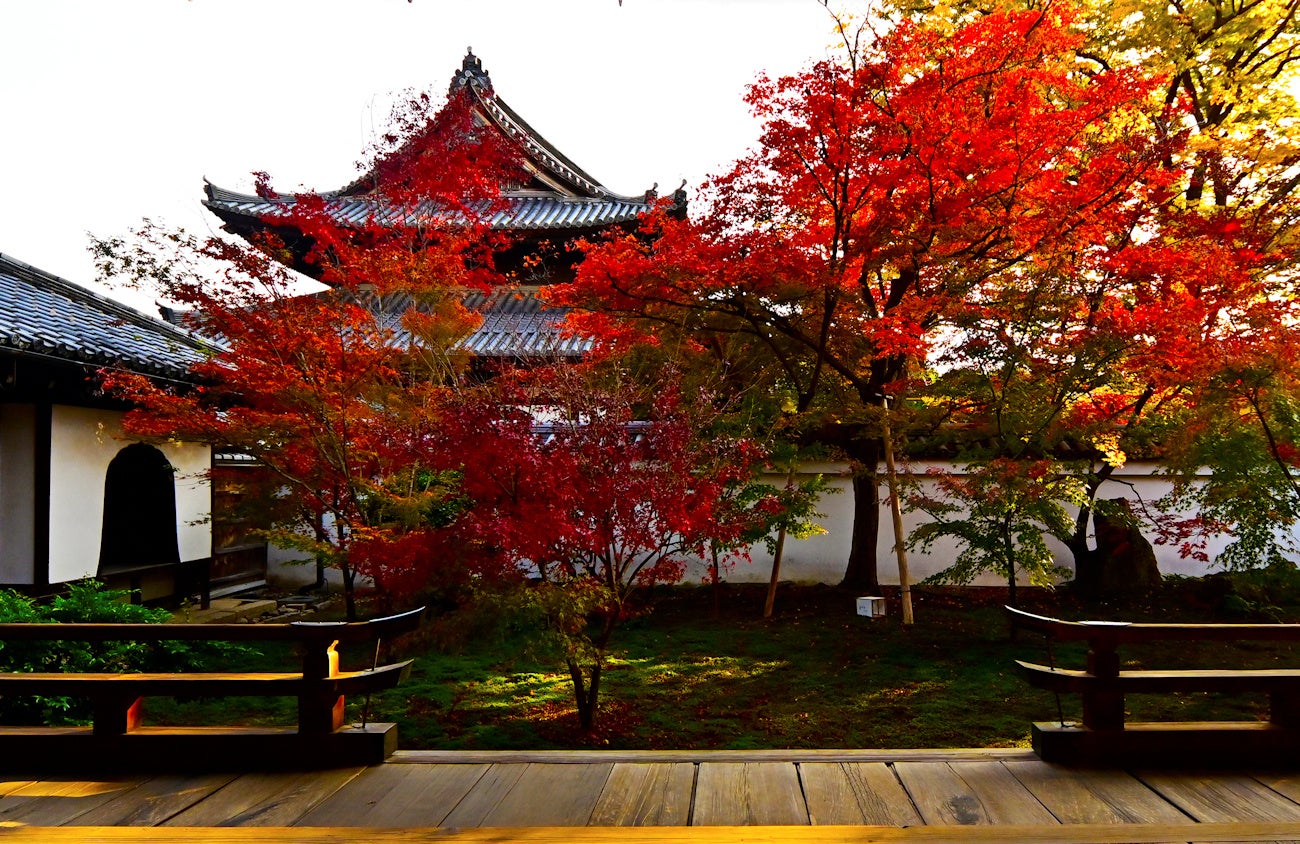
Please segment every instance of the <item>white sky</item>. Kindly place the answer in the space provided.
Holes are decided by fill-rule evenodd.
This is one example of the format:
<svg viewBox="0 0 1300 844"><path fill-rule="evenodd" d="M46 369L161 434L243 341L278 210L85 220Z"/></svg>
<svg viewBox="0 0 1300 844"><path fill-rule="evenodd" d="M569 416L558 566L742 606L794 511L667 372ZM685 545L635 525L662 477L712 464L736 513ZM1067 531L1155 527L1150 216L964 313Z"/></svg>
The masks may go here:
<svg viewBox="0 0 1300 844"><path fill-rule="evenodd" d="M688 190L744 152L758 132L740 97L758 72L788 73L825 54L834 40L830 16L817 0L623 0L501 0L0 0L0 252L81 284L94 281L86 234L123 235L147 217L201 232L217 223L201 206L203 177L223 187L251 191L250 171L266 170L279 190L340 188L355 176L354 164L388 113L391 94L414 87L442 93L471 45L503 99L570 158L617 193L638 194L657 181L665 194L687 178Z"/></svg>

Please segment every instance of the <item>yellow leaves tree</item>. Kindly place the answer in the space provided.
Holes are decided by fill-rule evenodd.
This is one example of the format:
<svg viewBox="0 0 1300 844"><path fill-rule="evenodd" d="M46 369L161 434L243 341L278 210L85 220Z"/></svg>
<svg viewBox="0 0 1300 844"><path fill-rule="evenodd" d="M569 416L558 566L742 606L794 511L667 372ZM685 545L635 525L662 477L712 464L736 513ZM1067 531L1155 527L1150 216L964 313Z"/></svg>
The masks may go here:
<svg viewBox="0 0 1300 844"><path fill-rule="evenodd" d="M1293 136L1299 112L1296 98L1297 62L1300 58L1300 0L1114 0L1088 0L1090 38L1100 61L1137 61L1168 76L1167 102L1184 97L1195 132L1189 151L1198 158L1185 192L1186 201L1224 207L1234 194L1268 206L1297 187L1296 163L1300 158L1300 146Z"/></svg>
<svg viewBox="0 0 1300 844"><path fill-rule="evenodd" d="M1163 97L1168 104L1180 99L1187 103L1187 123L1194 136L1185 153L1196 157L1182 194L1188 203L1219 208L1235 205L1251 211L1272 210L1300 187L1300 140L1296 139L1300 116L1300 0L1078 0L1087 45L1078 52L1081 72L1137 63L1167 79ZM1002 9L1049 9L1066 5L1052 0L888 0L883 10L890 18L905 18L944 30Z"/></svg>

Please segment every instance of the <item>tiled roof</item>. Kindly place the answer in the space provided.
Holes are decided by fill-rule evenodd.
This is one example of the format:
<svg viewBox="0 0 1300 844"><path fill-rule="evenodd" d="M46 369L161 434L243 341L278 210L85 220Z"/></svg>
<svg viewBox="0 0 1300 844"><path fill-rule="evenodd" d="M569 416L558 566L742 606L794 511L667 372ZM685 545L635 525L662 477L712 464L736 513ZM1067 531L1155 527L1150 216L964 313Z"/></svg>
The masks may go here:
<svg viewBox="0 0 1300 844"><path fill-rule="evenodd" d="M0 253L0 352L105 367L117 367L148 375L186 379L189 365L203 359L202 344L182 330Z"/></svg>
<svg viewBox="0 0 1300 844"><path fill-rule="evenodd" d="M480 311L484 318L482 324L458 345L477 356L494 357L526 357L552 355L566 357L577 357L591 350L592 343L589 338L567 335L559 328L569 309L545 306L539 298L537 288L523 288L495 291L491 294L470 294L465 301L466 306Z"/></svg>
<svg viewBox="0 0 1300 844"><path fill-rule="evenodd" d="M633 223L655 205L657 185L639 196L622 196L605 187L546 140L496 94L480 60L470 51L452 81L451 92L466 91L473 99L473 107L482 121L522 149L528 178L520 185L503 186L501 202L470 210L499 231L580 231ZM460 212L449 213L430 204L414 208L395 207L373 194L374 173L368 173L342 189L321 193L332 217L341 224L417 225L435 220L457 223ZM207 183L205 205L241 235L257 229L277 216L287 216L298 199L291 194L271 199L232 191ZM672 197L677 208L685 213L686 193L680 188Z"/></svg>
<svg viewBox="0 0 1300 844"><path fill-rule="evenodd" d="M619 197L599 198L568 197L537 192L506 193L496 209L484 204L481 214L497 230L574 230L596 228L634 222L651 207L646 201ZM384 225L417 225L447 218L430 205L413 208L396 208L381 200L367 196L341 197L326 198L326 206L335 221L345 225L377 224ZM208 198L203 204L229 223L235 217L251 221L265 221L291 213L296 201L293 195L273 199L244 194L207 184L205 188Z"/></svg>
<svg viewBox="0 0 1300 844"><path fill-rule="evenodd" d="M537 287L523 286L515 288L500 288L490 292L468 291L462 300L466 307L482 314L484 320L478 328L458 343L457 347L480 357L540 357L544 356L577 357L591 350L592 343L589 338L567 335L560 328L568 309L545 305L539 297ZM403 346L412 340L401 324L401 315L411 307L411 298L405 295L387 296L381 299L363 294L356 297L361 305L380 314L382 324L394 332L395 340Z"/></svg>

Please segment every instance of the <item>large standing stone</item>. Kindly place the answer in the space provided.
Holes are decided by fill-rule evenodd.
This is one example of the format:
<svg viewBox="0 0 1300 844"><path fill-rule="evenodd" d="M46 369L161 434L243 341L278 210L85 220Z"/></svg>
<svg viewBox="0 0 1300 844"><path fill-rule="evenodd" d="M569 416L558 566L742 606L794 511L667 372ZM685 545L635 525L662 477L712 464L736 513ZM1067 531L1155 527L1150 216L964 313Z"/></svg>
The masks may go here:
<svg viewBox="0 0 1300 844"><path fill-rule="evenodd" d="M1096 511L1093 517L1096 539L1096 583L1086 584L1095 595L1106 596L1140 593L1153 589L1159 585L1161 578L1152 544L1143 536L1126 498L1110 499L1111 515Z"/></svg>

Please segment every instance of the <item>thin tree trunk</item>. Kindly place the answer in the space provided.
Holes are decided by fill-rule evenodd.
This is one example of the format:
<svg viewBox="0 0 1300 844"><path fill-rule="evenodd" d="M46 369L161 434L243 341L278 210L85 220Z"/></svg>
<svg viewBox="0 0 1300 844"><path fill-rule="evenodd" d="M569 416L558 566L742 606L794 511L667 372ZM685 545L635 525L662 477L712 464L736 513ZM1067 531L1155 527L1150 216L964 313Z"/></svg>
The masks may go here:
<svg viewBox="0 0 1300 844"><path fill-rule="evenodd" d="M770 618L774 608L774 601L779 579L785 541L787 530L784 521L779 528L774 551L769 583L765 599L763 618ZM788 470L786 481L786 490L789 491L793 485L795 474L795 466L792 462Z"/></svg>
<svg viewBox="0 0 1300 844"><path fill-rule="evenodd" d="M711 588L712 610L712 617L716 619L720 616L720 575L718 553L717 545L711 543L710 547L711 559L709 570Z"/></svg>
<svg viewBox="0 0 1300 844"><path fill-rule="evenodd" d="M350 622L358 621L355 594L355 573L345 560L339 564L342 577L346 620Z"/></svg>
<svg viewBox="0 0 1300 844"><path fill-rule="evenodd" d="M898 565L902 621L905 626L910 626L914 621L903 521L897 481L897 472L895 463L889 415L890 411L888 398L881 400L884 414L883 440L895 544L894 548Z"/></svg>
<svg viewBox="0 0 1300 844"><path fill-rule="evenodd" d="M315 591L323 591L326 584L325 576L326 564L326 555L318 551L315 555L315 582L311 588ZM316 541L323 544L328 539L324 526L324 518L322 513L315 513L313 520Z"/></svg>
<svg viewBox="0 0 1300 844"><path fill-rule="evenodd" d="M1003 529L1004 551L1006 559L1009 593L1008 591L1008 606L1017 607L1017 590L1016 577L1015 554L1010 527L1009 516L1004 519Z"/></svg>
<svg viewBox="0 0 1300 844"><path fill-rule="evenodd" d="M772 567L764 605L763 617L768 619L772 615L777 587L779 580L781 563L786 535L786 528L784 523L779 529L774 550Z"/></svg>

